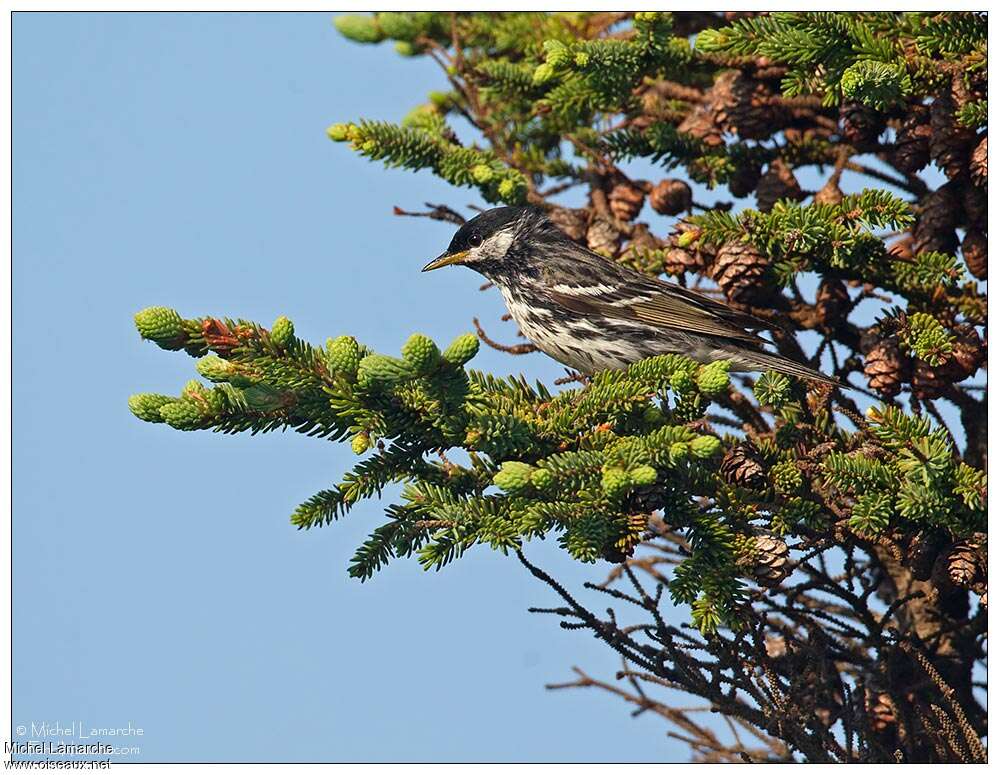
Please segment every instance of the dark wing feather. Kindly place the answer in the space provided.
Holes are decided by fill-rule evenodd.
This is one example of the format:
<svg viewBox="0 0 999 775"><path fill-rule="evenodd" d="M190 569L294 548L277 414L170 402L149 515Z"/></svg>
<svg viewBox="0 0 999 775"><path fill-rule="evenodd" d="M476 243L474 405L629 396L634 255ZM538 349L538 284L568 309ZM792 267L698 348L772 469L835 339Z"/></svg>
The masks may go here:
<svg viewBox="0 0 999 775"><path fill-rule="evenodd" d="M552 300L576 312L645 323L650 325L730 338L755 344L766 344L766 340L747 330L774 329L773 324L737 310L696 292L634 273L636 277L624 277L621 272L613 288L574 287L560 283L548 286L548 294Z"/></svg>

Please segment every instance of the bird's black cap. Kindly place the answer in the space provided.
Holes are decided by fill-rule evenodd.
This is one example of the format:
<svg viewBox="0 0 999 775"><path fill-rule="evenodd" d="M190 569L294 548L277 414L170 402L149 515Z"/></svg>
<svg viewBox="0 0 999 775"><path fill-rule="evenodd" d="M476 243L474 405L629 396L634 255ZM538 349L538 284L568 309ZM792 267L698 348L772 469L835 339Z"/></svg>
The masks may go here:
<svg viewBox="0 0 999 775"><path fill-rule="evenodd" d="M491 209L481 213L463 224L454 236L446 253L451 254L466 250L472 247L470 239L474 234L485 239L523 217L526 213L535 212L540 215L541 211L536 208L528 206L506 206Z"/></svg>

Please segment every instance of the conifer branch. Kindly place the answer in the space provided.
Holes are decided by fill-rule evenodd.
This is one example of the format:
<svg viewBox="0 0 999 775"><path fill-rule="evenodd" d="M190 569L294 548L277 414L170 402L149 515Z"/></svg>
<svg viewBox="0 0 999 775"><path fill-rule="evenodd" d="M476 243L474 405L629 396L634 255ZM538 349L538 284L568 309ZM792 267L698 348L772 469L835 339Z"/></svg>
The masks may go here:
<svg viewBox="0 0 999 775"><path fill-rule="evenodd" d="M172 394L142 392L128 401L137 418L181 429L255 433L286 429L352 445L358 465L296 509L291 522L302 529L329 525L395 483L402 488L347 569L363 581L388 563L413 559L437 571L477 549L511 553L556 596L556 606L532 609L559 617L564 629L589 631L625 660L614 683L576 669L576 679L549 688L597 688L673 725L669 733L702 761L933 762L985 760L986 709L975 673L984 663L987 522L985 345L987 256L987 27L980 13L529 13L388 12L338 17L340 33L367 46L391 40L400 56L428 56L445 70L449 92L433 92L400 123L356 119L330 126L329 137L365 157L475 190L484 202L542 206L572 240L653 276L668 275L770 322L778 350L799 359L832 359L837 375L857 391L811 389L775 372L731 380L728 363L701 364L681 355L658 355L619 371L548 385L468 369L481 341L511 353L533 352L531 343L507 346L492 341L479 326L444 347L416 333L394 354L375 353L349 335L310 345L284 316L270 326L216 317L187 318L164 306L141 310L135 321L142 338L196 358L200 376ZM611 562L606 579L577 594L525 558L525 545L548 536L579 563ZM681 691L726 719L726 727L703 724L695 711L655 693ZM694 205L687 180L729 191L732 201ZM427 204L428 212L393 211L459 225L465 218L451 206ZM638 158L670 174L658 182L638 180L627 166ZM878 187L844 196L842 172L861 174ZM804 190L797 176L814 165L828 176L819 191ZM553 198L575 186L586 187L586 204L570 209ZM642 220L645 206L677 221L662 229ZM931 186L921 171L932 161L948 180ZM458 137L454 115L470 121L474 137ZM592 594L613 607L598 615L587 606ZM819 275L814 301L802 278Z"/></svg>

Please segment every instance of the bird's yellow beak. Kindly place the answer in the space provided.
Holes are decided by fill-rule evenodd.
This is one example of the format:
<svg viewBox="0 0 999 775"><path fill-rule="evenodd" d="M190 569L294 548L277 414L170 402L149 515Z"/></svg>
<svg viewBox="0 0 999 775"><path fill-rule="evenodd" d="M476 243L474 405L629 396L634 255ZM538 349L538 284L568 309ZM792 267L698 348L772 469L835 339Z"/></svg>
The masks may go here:
<svg viewBox="0 0 999 775"><path fill-rule="evenodd" d="M469 251L461 251L453 254L449 254L445 253L431 261L421 270L424 272L431 271L448 265L459 264L467 257Z"/></svg>

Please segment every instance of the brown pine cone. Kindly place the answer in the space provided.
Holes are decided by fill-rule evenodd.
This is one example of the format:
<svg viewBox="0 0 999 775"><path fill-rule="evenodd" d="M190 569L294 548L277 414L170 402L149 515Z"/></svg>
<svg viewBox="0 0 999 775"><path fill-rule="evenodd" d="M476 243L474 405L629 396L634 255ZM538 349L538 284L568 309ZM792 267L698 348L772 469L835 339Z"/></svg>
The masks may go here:
<svg viewBox="0 0 999 775"><path fill-rule="evenodd" d="M657 213L674 216L689 210L692 202L692 193L690 188L684 181L677 179L663 179L653 188L649 197L650 204Z"/></svg>
<svg viewBox="0 0 999 775"><path fill-rule="evenodd" d="M586 233L586 244L590 249L607 257L613 257L618 251L622 237L622 235L612 223L603 218L596 217L589 226Z"/></svg>
<svg viewBox="0 0 999 775"><path fill-rule="evenodd" d="M679 133L691 135L710 147L721 145L725 142L722 136L723 130L715 123L714 112L709 103L706 101L695 106L677 127ZM709 99L710 91L705 99Z"/></svg>
<svg viewBox="0 0 999 775"><path fill-rule="evenodd" d="M895 142L889 153L889 160L891 164L901 171L911 173L917 172L929 163L929 139L931 132L929 121L928 111L925 107L913 105L897 132Z"/></svg>
<svg viewBox="0 0 999 775"><path fill-rule="evenodd" d="M972 152L970 166L970 174L973 183L983 189L987 187L988 164L987 135L985 135Z"/></svg>
<svg viewBox="0 0 999 775"><path fill-rule="evenodd" d="M705 271L715 258L715 248L710 245L698 245L696 240L685 246L680 246L678 243L681 236L693 228L688 222L680 222L676 227L675 231L668 239L668 246L663 262L665 271L674 276L679 276L686 272L700 272Z"/></svg>
<svg viewBox="0 0 999 775"><path fill-rule="evenodd" d="M775 159L769 166L767 171L760 180L756 189L756 196L758 209L763 212L769 212L778 200L788 198L798 201L806 198L792 170L781 159Z"/></svg>
<svg viewBox="0 0 999 775"><path fill-rule="evenodd" d="M627 222L635 219L644 206L645 192L643 188L631 182L620 182L611 189L608 198L610 210L619 220Z"/></svg>
<svg viewBox="0 0 999 775"><path fill-rule="evenodd" d="M755 448L750 442L740 442L731 448L724 457L719 467L719 471L724 479L734 485L753 489L762 487L766 481L762 465Z"/></svg>
<svg viewBox="0 0 999 775"><path fill-rule="evenodd" d="M959 382L974 374L985 361L985 351L980 337L973 326L965 325L957 329L952 351L946 355L946 359L939 369L953 383Z"/></svg>
<svg viewBox="0 0 999 775"><path fill-rule="evenodd" d="M959 71L952 76L950 93L956 110L961 109L970 102L985 98L987 86L981 76L968 72Z"/></svg>
<svg viewBox="0 0 999 775"><path fill-rule="evenodd" d="M939 398L951 382L943 366L934 367L917 358L913 367L912 384L912 391L916 398L928 400Z"/></svg>
<svg viewBox="0 0 999 775"><path fill-rule="evenodd" d="M604 549L602 553L602 559L613 564L619 564L625 562L634 551L633 547L630 553L626 553L616 546L611 546Z"/></svg>
<svg viewBox="0 0 999 775"><path fill-rule="evenodd" d="M714 123L736 133L743 139L766 139L778 128L780 113L776 106L775 95L763 84L745 75L739 70L731 70L721 74L708 94L709 103L714 112Z"/></svg>
<svg viewBox="0 0 999 775"><path fill-rule="evenodd" d="M878 139L885 127L884 118L879 112L859 102L843 104L840 109L840 124L842 137L859 151L871 151L878 145Z"/></svg>
<svg viewBox="0 0 999 775"><path fill-rule="evenodd" d="M938 558L934 566L933 579L937 586L952 585L962 589L974 589L980 593L984 593L987 579L987 536L983 533L975 533L972 537L955 542Z"/></svg>
<svg viewBox="0 0 999 775"><path fill-rule="evenodd" d="M673 247L667 250L664 260L664 268L667 273L673 276L680 276L687 272L696 272L704 270L706 266L705 257L701 252L679 247Z"/></svg>
<svg viewBox="0 0 999 775"><path fill-rule="evenodd" d="M789 551L786 543L781 539L772 535L763 534L755 536L755 558L754 575L761 584L768 586L775 586L781 583L789 574L788 562L789 558Z"/></svg>
<svg viewBox="0 0 999 775"><path fill-rule="evenodd" d="M728 186L732 195L738 198L748 197L755 190L761 178L762 172L758 164L745 163L739 166L731 175L728 182Z"/></svg>
<svg viewBox="0 0 999 775"><path fill-rule="evenodd" d="M576 209L556 207L548 212L549 219L564 233L571 239L579 243L585 243L587 229L588 211L584 209Z"/></svg>
<svg viewBox="0 0 999 775"><path fill-rule="evenodd" d="M970 541L963 541L954 545L947 555L948 571L951 582L956 586L963 588L970 588L985 571L985 564L980 552L978 545Z"/></svg>
<svg viewBox="0 0 999 775"><path fill-rule="evenodd" d="M834 326L840 323L850 304L850 296L843 282L837 279L824 277L820 283L816 295L816 310L819 321L826 326Z"/></svg>
<svg viewBox="0 0 999 775"><path fill-rule="evenodd" d="M934 564L943 547L944 541L941 535L935 532L925 533L920 531L909 544L906 555L906 563L914 577L918 580L925 581L929 579L933 570Z"/></svg>
<svg viewBox="0 0 999 775"><path fill-rule="evenodd" d="M733 241L724 244L717 252L711 270L711 277L717 283L728 299L734 302L746 304L765 299L773 290L768 278L769 260L764 256L750 243Z"/></svg>
<svg viewBox="0 0 999 775"><path fill-rule="evenodd" d="M964 260L969 271L976 279L986 280L988 267L987 238L984 233L970 228L961 244L961 249Z"/></svg>
<svg viewBox="0 0 999 775"><path fill-rule="evenodd" d="M886 397L893 397L899 393L908 375L909 367L908 360L901 351L895 336L878 340L866 353L864 361L864 373L867 378L869 387Z"/></svg>
<svg viewBox="0 0 999 775"><path fill-rule="evenodd" d="M961 221L967 227L983 232L987 232L987 219L988 211L987 194L985 189L973 186L962 186L962 211L963 217Z"/></svg>
<svg viewBox="0 0 999 775"><path fill-rule="evenodd" d="M962 126L956 122L953 97L948 93L943 93L936 98L930 108L930 118L931 134L929 138L929 153L936 164L951 180L960 177L968 167L968 156L976 137L974 130Z"/></svg>
<svg viewBox="0 0 999 775"><path fill-rule="evenodd" d="M954 253L959 243L955 232L959 215L959 204L953 187L949 184L945 184L925 197L921 202L921 211L913 233L914 242L913 249L916 254L933 251L948 253Z"/></svg>

